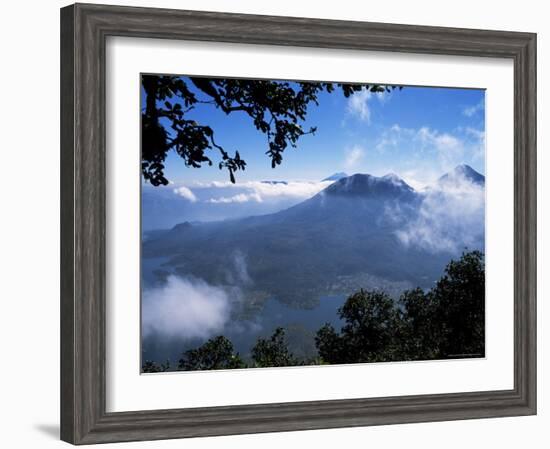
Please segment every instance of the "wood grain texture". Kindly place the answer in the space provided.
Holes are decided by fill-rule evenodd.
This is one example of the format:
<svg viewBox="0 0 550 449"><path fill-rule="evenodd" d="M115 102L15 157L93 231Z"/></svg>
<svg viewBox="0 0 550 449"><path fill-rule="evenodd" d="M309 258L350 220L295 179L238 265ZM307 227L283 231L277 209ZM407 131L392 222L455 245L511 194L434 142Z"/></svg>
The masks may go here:
<svg viewBox="0 0 550 449"><path fill-rule="evenodd" d="M358 22L78 4L61 9L61 438L69 443L82 444L279 431L527 415L536 413L536 34ZM514 61L515 134L514 225L515 232L514 289L515 319L514 375L515 385L512 390L468 393L254 405L109 413L105 412L105 45L106 36L122 36L325 48L510 58Z"/></svg>
<svg viewBox="0 0 550 449"><path fill-rule="evenodd" d="M61 112L60 125L61 156L60 161L62 175L60 181L60 240L61 302L60 306L61 319L60 323L61 345L60 361L62 374L60 387L61 407L61 438L67 441L75 441L72 422L75 415L75 393L74 364L75 350L72 327L75 319L74 300L73 294L74 288L74 179L73 175L74 157L74 133L75 127L73 122L74 114L74 21L69 9L61 11L61 48L62 62L60 84L61 99L60 108Z"/></svg>

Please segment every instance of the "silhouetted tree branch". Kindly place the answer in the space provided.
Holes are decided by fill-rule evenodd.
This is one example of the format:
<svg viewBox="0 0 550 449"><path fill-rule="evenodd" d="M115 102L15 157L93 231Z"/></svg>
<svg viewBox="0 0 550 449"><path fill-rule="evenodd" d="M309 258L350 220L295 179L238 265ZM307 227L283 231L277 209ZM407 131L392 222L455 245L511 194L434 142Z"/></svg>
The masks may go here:
<svg viewBox="0 0 550 449"><path fill-rule="evenodd" d="M393 86L313 82L289 82L279 81L213 78L142 75L142 86L145 93L145 107L142 113L142 176L153 185L166 185L168 181L164 174L166 156L170 150L175 150L187 166L198 168L204 164L213 165L209 150L217 150L220 156L218 167L228 171L231 182L235 183L235 172L245 169L246 163L236 149L232 155L214 140L214 130L209 126L186 117L198 105L208 105L220 110L228 115L237 112L246 114L258 131L267 136L267 153L273 169L282 162L285 149L289 146L296 147L300 137L315 133L316 127L302 128L310 104L318 105L319 94L324 91L330 93L340 88L346 98L362 90L373 92L390 91L399 87ZM197 92L208 99L198 98Z"/></svg>

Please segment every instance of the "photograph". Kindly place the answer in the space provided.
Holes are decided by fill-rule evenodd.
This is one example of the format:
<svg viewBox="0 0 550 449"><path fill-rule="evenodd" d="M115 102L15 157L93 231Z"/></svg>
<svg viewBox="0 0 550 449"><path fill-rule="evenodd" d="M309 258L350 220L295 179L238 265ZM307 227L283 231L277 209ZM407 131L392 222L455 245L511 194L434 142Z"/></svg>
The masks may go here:
<svg viewBox="0 0 550 449"><path fill-rule="evenodd" d="M142 73L141 82L141 373L481 358L485 357L485 89L300 80L245 79Z"/></svg>

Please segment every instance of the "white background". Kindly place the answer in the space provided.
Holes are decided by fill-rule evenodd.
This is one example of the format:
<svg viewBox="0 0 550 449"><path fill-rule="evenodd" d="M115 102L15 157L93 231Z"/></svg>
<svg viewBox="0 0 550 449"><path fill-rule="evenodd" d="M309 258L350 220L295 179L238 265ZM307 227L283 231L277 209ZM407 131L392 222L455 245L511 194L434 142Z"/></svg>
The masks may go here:
<svg viewBox="0 0 550 449"><path fill-rule="evenodd" d="M2 445L8 447L59 447L63 444L57 441L59 407L59 335L58 330L59 200L59 109L59 8L64 2L28 1L3 5L1 34L2 57L1 86L2 174L0 236L2 285L0 338L3 364L0 385L2 424ZM345 0L323 4L313 0L301 2L282 0L270 3L240 0L229 2L211 0L191 1L119 1L120 4L317 17L538 32L539 126L539 268L539 416L530 417L285 433L159 442L132 443L127 447L178 447L199 448L308 446L325 447L352 445L392 448L456 448L489 446L503 448L521 447L540 448L547 447L550 434L549 394L542 381L550 359L545 328L550 322L544 302L547 287L543 278L550 249L549 242L542 231L550 225L549 184L542 175L550 169L550 161L544 150L550 133L542 125L548 122L550 103L547 86L541 81L548 77L550 43L549 15L541 2L525 0L521 2L484 2L464 0L457 4L432 1L388 1L383 4Z"/></svg>

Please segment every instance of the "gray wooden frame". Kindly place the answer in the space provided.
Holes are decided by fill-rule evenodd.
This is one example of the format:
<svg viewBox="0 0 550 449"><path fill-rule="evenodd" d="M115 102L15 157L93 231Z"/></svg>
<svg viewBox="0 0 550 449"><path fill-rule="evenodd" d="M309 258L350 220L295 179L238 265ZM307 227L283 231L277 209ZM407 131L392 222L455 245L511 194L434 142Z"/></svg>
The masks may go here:
<svg viewBox="0 0 550 449"><path fill-rule="evenodd" d="M357 426L536 414L536 34L493 31L204 12L77 4L61 9L61 439L74 444L81 444ZM233 406L106 413L105 402L105 44L107 36L122 36L329 48L508 58L514 61L514 230L515 234L514 251L514 386L512 390L465 393Z"/></svg>

